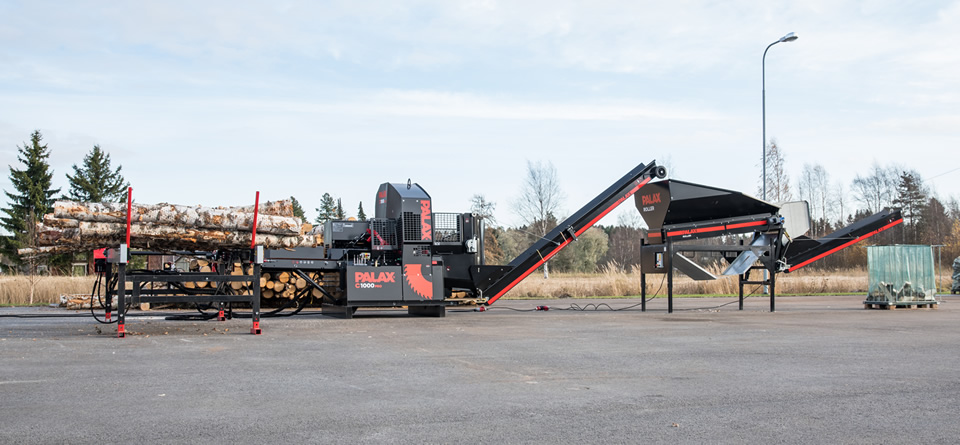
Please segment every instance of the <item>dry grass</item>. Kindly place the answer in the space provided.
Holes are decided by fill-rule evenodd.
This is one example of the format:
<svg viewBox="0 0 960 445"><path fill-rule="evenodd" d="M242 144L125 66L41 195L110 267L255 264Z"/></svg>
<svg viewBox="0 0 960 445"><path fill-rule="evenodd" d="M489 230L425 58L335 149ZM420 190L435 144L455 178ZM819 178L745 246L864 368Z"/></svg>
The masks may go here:
<svg viewBox="0 0 960 445"><path fill-rule="evenodd" d="M637 270L625 271L614 266L605 268L601 274L552 274L550 279L544 280L539 273L534 273L507 294L506 298L539 298L640 296L640 276ZM804 270L789 274L780 274L777 278L777 293L787 295L866 293L867 281L867 271L860 269L852 269L827 272ZM34 304L59 303L61 294L89 294L95 279L91 277L41 277L37 282ZM736 276L726 277L721 276L719 266L710 268L713 274L722 277L714 281L694 281L681 274L674 276L674 295L736 295L738 291ZM5 276L0 278L0 305L27 305L29 300L29 277ZM647 295L666 296L665 275L647 275ZM951 271L946 270L940 288L949 292L951 281ZM753 291L756 286L748 286L745 293Z"/></svg>
<svg viewBox="0 0 960 445"><path fill-rule="evenodd" d="M638 270L625 271L616 267L605 267L601 274L552 274L546 281L537 272L524 280L507 294L506 298L539 298L640 296L640 275ZM835 294L866 292L868 281L866 270L853 269L828 272L804 270L788 274L778 274L776 284L777 294L790 295ZM738 291L737 276L722 276L720 266L707 268L719 279L711 281L695 281L679 273L674 275L674 295L736 295ZM666 296L666 275L647 274L647 296ZM744 293L753 292L756 285L747 285ZM755 271L751 279L760 280L759 272Z"/></svg>
<svg viewBox="0 0 960 445"><path fill-rule="evenodd" d="M44 276L37 279L34 298L34 304L41 304L60 303L60 294L89 294L94 283L95 277L76 277ZM0 305L28 305L30 296L30 278L25 276L1 276L0 281Z"/></svg>

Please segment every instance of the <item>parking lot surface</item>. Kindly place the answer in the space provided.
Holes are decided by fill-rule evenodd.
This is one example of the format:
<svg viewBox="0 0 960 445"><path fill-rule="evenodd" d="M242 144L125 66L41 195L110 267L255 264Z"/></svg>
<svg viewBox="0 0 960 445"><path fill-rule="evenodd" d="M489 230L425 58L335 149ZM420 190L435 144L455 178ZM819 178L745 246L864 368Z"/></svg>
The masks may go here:
<svg viewBox="0 0 960 445"><path fill-rule="evenodd" d="M769 313L767 299L751 298L742 312L728 298L676 299L676 312L667 314L665 300L650 301L647 312L627 308L639 300L501 300L488 312L450 309L445 318L410 317L403 311L359 311L351 321L313 314L262 320L263 336L249 335L250 320L206 321L169 321L150 312L129 313L126 339L115 338L115 325L100 325L90 318L40 318L74 312L51 308L2 308L0 314L0 443L14 443L526 443L956 443L960 433L960 298L947 296L936 310L865 310L860 297L778 297L776 313ZM539 305L551 305L551 311L529 311ZM570 310L572 303L588 310Z"/></svg>

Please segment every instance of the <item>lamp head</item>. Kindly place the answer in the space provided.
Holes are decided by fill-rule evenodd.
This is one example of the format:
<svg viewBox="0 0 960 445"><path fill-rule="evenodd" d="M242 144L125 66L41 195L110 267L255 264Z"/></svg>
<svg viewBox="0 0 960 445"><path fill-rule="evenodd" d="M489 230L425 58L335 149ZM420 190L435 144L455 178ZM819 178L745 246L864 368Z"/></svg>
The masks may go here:
<svg viewBox="0 0 960 445"><path fill-rule="evenodd" d="M784 36L779 39L779 42L790 42L794 41L798 39L798 37L794 32L790 32Z"/></svg>

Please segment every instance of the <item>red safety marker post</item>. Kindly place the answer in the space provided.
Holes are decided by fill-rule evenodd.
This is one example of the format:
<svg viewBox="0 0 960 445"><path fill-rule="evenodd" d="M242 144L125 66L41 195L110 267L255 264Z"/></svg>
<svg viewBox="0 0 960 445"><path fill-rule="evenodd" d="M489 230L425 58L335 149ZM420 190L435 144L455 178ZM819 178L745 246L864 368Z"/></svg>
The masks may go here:
<svg viewBox="0 0 960 445"><path fill-rule="evenodd" d="M126 251L129 252L131 239L132 207L132 187L128 187L127 198L126 233ZM125 338L125 318L122 310L124 309L118 303L118 321L117 334L118 338ZM127 258L122 258L121 260L124 264L127 262ZM106 310L109 318L109 312L112 310L108 307Z"/></svg>
<svg viewBox="0 0 960 445"><path fill-rule="evenodd" d="M255 248L256 238L256 233L258 217L259 203L259 197L260 193L258 190L256 193L254 214L252 228L252 235L250 248L252 249Z"/></svg>
<svg viewBox="0 0 960 445"><path fill-rule="evenodd" d="M255 249L256 241L256 233L259 209L259 198L260 192L256 191L255 202L254 217L252 226L251 249ZM261 335L261 329L259 323L259 301L256 301L253 310L251 334L257 335ZM259 272L259 264L254 264L254 270ZM255 285L255 282L250 284Z"/></svg>
<svg viewBox="0 0 960 445"><path fill-rule="evenodd" d="M126 241L127 249L130 249L131 231L132 195L132 187L128 187L127 213L126 228Z"/></svg>

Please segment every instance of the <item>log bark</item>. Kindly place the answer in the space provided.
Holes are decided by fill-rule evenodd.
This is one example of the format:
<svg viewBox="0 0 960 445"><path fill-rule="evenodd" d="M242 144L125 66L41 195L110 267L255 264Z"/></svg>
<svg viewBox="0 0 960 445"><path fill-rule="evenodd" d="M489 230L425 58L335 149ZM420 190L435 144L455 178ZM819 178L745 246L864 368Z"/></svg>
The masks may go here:
<svg viewBox="0 0 960 445"><path fill-rule="evenodd" d="M191 249L213 249L231 247L245 247L250 245L251 233L155 225L138 223L131 225L131 247L144 248ZM71 246L74 250L89 249L120 244L125 240L126 224L77 221L75 227L63 228L52 227L45 224L38 224L38 238L40 246ZM269 234L258 234L256 244L269 248L315 247L323 240L315 235L282 236Z"/></svg>
<svg viewBox="0 0 960 445"><path fill-rule="evenodd" d="M158 204L154 205L136 204L131 209L132 222L195 228L234 231L252 231L253 213L227 208L194 207L169 204ZM88 203L69 201L57 201L54 206L53 217L45 222L50 225L71 224L59 220L69 220L126 224L126 205L119 203ZM303 229L302 221L297 217L262 214L257 219L257 232L262 233L289 236L302 234Z"/></svg>

